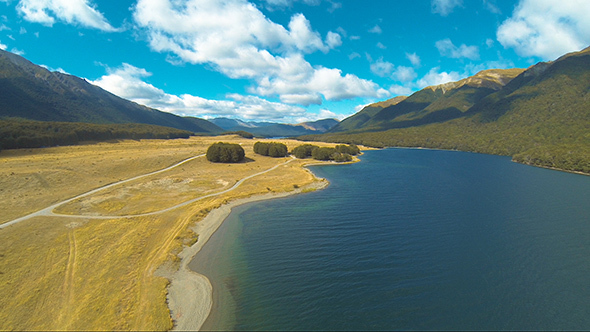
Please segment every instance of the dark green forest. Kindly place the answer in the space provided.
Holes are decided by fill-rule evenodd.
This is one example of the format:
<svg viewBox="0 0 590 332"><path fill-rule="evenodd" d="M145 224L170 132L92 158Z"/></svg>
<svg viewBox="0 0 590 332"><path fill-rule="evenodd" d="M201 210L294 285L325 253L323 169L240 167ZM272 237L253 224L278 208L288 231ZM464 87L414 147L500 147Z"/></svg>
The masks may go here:
<svg viewBox="0 0 590 332"><path fill-rule="evenodd" d="M97 124L66 122L51 122L14 119L0 119L0 149L34 148L67 145L74 145L86 141L105 141L123 139L163 139L186 138L192 136L191 132L174 128L142 124Z"/></svg>

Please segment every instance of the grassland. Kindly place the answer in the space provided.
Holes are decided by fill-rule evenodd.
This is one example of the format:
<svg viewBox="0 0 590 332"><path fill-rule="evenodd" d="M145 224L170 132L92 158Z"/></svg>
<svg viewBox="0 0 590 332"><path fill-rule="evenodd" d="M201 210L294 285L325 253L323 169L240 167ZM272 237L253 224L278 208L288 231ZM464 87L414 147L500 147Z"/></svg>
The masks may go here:
<svg viewBox="0 0 590 332"><path fill-rule="evenodd" d="M254 155L252 146L256 141L234 136L167 140L144 140L25 150L5 150L0 153L0 220L2 224L105 185L162 169L203 152L216 140L242 144L246 152L247 162L236 164L215 164L207 162L205 158L197 158L168 171L144 177L88 195L59 207L56 212L70 216L41 216L28 219L0 230L0 330L169 330L174 326L166 300L168 280L158 276L157 270L165 265L169 269L178 264L177 254L186 246L198 241L198 236L189 228L200 222L211 210L236 199L271 192L288 192L316 181L313 175L301 165L308 161L296 160L248 180L229 192L204 198L193 203L162 213L158 212L184 202L224 191L235 185L237 181L284 163L290 158L273 158ZM291 149L301 143L296 141L280 140ZM153 215L129 216L148 212L157 212ZM113 217L108 219L94 219L106 215Z"/></svg>

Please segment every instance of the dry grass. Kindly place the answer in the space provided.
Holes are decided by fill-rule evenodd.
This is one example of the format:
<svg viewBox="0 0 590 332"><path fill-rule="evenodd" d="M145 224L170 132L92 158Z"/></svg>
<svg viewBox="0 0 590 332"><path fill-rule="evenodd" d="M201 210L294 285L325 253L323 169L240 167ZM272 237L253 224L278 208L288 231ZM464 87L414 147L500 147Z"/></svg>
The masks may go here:
<svg viewBox="0 0 590 332"><path fill-rule="evenodd" d="M0 330L169 330L173 325L166 303L167 279L155 276L156 270L166 262L173 264L183 245L194 243L197 236L187 228L202 219L207 212L227 201L270 191L280 192L293 190L295 186L303 186L314 181L313 176L302 167L303 161L295 161L247 181L229 193L204 199L190 205L164 213L141 217L101 220L85 218L36 217L0 230ZM257 141L228 136L224 137L202 137L185 140L146 140L27 150L1 151L0 157L0 224L107 184L164 168L192 156L204 153L210 144L217 141L242 143L250 162L238 164L211 164L202 157L169 171L120 185L74 201L59 208L59 213L95 215L124 215L158 211L188 200L229 188L238 180L284 162L287 158L271 158L252 154L252 145ZM302 143L282 139L291 149Z"/></svg>

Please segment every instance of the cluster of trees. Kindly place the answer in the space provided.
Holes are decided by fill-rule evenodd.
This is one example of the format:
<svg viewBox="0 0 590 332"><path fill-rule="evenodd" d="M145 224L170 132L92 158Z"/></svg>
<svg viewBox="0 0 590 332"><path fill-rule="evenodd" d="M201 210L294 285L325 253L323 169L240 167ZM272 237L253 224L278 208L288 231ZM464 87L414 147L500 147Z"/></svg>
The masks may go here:
<svg viewBox="0 0 590 332"><path fill-rule="evenodd" d="M0 119L0 149L34 148L55 146L74 145L84 141L104 141L120 139L163 139L186 138L192 136L191 132L168 127L142 124L95 124L71 122L51 122L14 119Z"/></svg>
<svg viewBox="0 0 590 332"><path fill-rule="evenodd" d="M288 150L286 145L282 143L270 142L271 143L257 142L254 145L254 152L261 155L265 156L276 157L284 157L288 155Z"/></svg>
<svg viewBox="0 0 590 332"><path fill-rule="evenodd" d="M344 162L352 160L352 155L356 155L360 153L360 149L355 145L352 144L348 145L338 145L334 148L328 147L319 147L315 145L309 144L303 144L293 149L292 154L296 157L302 159L309 157L318 160L332 160L338 162Z"/></svg>
<svg viewBox="0 0 590 332"><path fill-rule="evenodd" d="M212 162L231 163L237 163L243 161L245 157L245 152L243 148L238 144L226 143L222 142L218 142L211 145L208 149L206 155L207 160Z"/></svg>

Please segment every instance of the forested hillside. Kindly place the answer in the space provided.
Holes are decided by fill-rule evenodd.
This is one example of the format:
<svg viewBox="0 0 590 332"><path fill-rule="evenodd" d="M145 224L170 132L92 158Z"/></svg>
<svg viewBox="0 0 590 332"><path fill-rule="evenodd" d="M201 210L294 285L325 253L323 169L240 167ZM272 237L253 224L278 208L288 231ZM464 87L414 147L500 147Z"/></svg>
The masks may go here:
<svg viewBox="0 0 590 332"><path fill-rule="evenodd" d="M142 124L96 124L65 122L35 121L16 119L0 119L0 149L33 148L63 145L74 145L84 141L104 141L116 139L162 139L187 138L191 136L193 132L167 127Z"/></svg>
<svg viewBox="0 0 590 332"><path fill-rule="evenodd" d="M185 118L172 114L143 106L116 96L78 77L57 72L51 72L44 68L36 65L15 54L0 50L0 118L12 118L16 117L30 120L43 121L78 122L102 124L117 123L140 123L171 127L196 133L221 133L222 129L206 120L194 118Z"/></svg>
<svg viewBox="0 0 590 332"><path fill-rule="evenodd" d="M386 107L371 117L365 124L353 130L303 137L303 139L362 144L381 147L394 146L440 148L512 156L515 161L533 165L590 173L590 47L580 52L568 54L552 62L538 64L521 73L502 87L482 97L468 92L464 98L448 98L439 88L425 88L392 107L396 107L409 100L413 100L415 109L403 114L395 113L393 122L384 121ZM415 123L408 123L402 128L383 130L371 124L401 122L400 117L406 114L428 114L428 108L435 104L453 99L453 105L472 105L449 120L431 121L426 124L418 122L419 118L407 119ZM416 106L421 99L424 103L422 108ZM455 89L454 97L461 89Z"/></svg>

